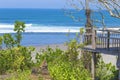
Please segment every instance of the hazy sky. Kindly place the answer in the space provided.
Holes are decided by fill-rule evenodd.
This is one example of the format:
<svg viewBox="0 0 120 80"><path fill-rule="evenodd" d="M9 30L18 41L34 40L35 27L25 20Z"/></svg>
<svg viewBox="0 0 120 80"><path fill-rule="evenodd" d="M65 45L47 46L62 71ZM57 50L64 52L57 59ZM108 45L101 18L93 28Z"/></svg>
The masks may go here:
<svg viewBox="0 0 120 80"><path fill-rule="evenodd" d="M0 8L49 8L56 9L60 9L64 8L64 5L66 7L67 5L67 8L74 8L69 6L71 5L68 6L66 3L67 2L68 3L70 3L66 1L73 1L71 0L0 0ZM77 2L79 5L79 7L82 7L80 5L82 5L78 3L79 0L75 0L77 5ZM91 6L92 9L95 9L94 4L94 2ZM83 4L84 4L84 0L83 0Z"/></svg>
<svg viewBox="0 0 120 80"><path fill-rule="evenodd" d="M63 8L65 5L66 0L0 0L0 8Z"/></svg>

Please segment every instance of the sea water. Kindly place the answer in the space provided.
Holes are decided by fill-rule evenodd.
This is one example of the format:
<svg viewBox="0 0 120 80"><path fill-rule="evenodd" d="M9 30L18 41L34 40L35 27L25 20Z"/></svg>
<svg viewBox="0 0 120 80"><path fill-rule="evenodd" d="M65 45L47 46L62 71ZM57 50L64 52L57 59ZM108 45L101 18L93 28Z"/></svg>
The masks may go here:
<svg viewBox="0 0 120 80"><path fill-rule="evenodd" d="M0 9L0 34L2 35L5 33L10 33L14 35L14 31L13 30L14 26L14 22L17 20L20 21L24 21L26 24L25 33L23 33L22 45L27 46L33 45L34 46L44 45L55 44L60 44L64 43L69 40L75 38L76 34L77 31L78 33L80 28L85 26L86 21L85 12L84 10L80 11L72 10L54 9ZM103 10L104 11L101 11L104 16L105 25L108 27L115 28L119 28L120 24L120 19L115 18L111 17L107 11ZM99 28L102 28L102 24L100 22L102 19L102 17L98 10L93 13L92 11L92 15L91 17L93 20L93 25ZM69 32L69 36L65 36L68 34ZM97 21L99 22L96 22Z"/></svg>

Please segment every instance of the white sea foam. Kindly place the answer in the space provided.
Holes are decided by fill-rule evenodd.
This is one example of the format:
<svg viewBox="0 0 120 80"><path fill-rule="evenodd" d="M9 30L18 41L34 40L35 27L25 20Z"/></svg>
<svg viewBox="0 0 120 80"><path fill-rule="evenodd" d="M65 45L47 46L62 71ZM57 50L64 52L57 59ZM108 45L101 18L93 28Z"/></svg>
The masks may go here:
<svg viewBox="0 0 120 80"><path fill-rule="evenodd" d="M77 27L71 26L72 27L68 26L42 26L38 25L26 24L25 32L52 32L50 33L55 32L79 32L79 28L81 27L79 27L75 26ZM0 33L14 33L13 28L14 30L14 25L6 24L0 24Z"/></svg>
<svg viewBox="0 0 120 80"><path fill-rule="evenodd" d="M82 27L74 26L44 26L38 25L26 24L25 32L51 32L49 33L56 32L61 32L65 33L70 32L79 32L79 29ZM0 33L16 33L12 30L14 29L14 25L8 24L0 24ZM120 30L120 28L119 27L115 27L113 28L108 28L106 29L113 30ZM100 27L99 29L101 29Z"/></svg>

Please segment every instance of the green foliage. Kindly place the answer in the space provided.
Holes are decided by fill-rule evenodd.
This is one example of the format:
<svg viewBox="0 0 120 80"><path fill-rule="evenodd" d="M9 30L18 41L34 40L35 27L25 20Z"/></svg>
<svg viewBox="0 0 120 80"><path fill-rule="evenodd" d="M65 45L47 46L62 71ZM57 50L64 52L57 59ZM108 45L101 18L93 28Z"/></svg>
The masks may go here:
<svg viewBox="0 0 120 80"><path fill-rule="evenodd" d="M91 55L92 53L85 51L81 51L81 55L79 60L78 56L79 54L82 47L83 49L84 45L85 44L80 44L75 40L71 40L68 44L67 42L68 49L65 51L63 51L59 49L58 48L54 50L48 47L44 52L44 49L41 53L43 54L37 54L36 59L37 59L37 63L39 63L39 66L42 62L42 61L46 60L48 65L48 69L51 77L52 77L53 80L89 80L93 79L91 77L91 72L90 74L91 68L91 57L92 57ZM115 66L113 66L109 63L110 64L106 64L100 59L102 58L101 55L97 54L96 57L97 57L96 62L97 65L96 70L97 70L96 73L96 77L97 79L95 80L117 80L118 75L117 75L118 73L116 69L115 70Z"/></svg>
<svg viewBox="0 0 120 80"><path fill-rule="evenodd" d="M70 61L74 61L78 59L77 58L80 52L79 53L80 50L79 49L84 47L84 44L80 44L74 39L72 40L71 41L67 43L68 48L66 52L64 53L66 54Z"/></svg>
<svg viewBox="0 0 120 80"><path fill-rule="evenodd" d="M15 25L14 30L17 34L15 35L16 39L17 46L20 46L20 42L22 38L22 32L26 31L25 30L25 23L24 22L16 21L14 25L14 27Z"/></svg>
<svg viewBox="0 0 120 80"><path fill-rule="evenodd" d="M23 70L31 69L34 64L32 60L32 55L31 57L32 52L36 49L33 47L24 47L20 46L20 44L22 37L22 32L24 32L25 24L24 22L16 21L15 24L14 31L16 32L15 36L13 36L10 34L4 34L4 35L0 37L0 46L1 44L1 47L3 42L6 46L6 49L4 49L0 50L0 74L6 73L7 72L11 72L20 70L24 71ZM17 44L17 48L16 46Z"/></svg>
<svg viewBox="0 0 120 80"><path fill-rule="evenodd" d="M96 72L96 76L97 80L117 80L118 78L118 72L115 67L115 65L114 67L111 63L107 63L109 64L104 63L102 59L100 59L99 63L97 65Z"/></svg>
<svg viewBox="0 0 120 80"><path fill-rule="evenodd" d="M83 41L83 35L85 31L84 28L80 28L80 42L82 45Z"/></svg>
<svg viewBox="0 0 120 80"><path fill-rule="evenodd" d="M19 71L12 73L10 77L8 78L5 79L7 80L33 80L30 78L31 72L30 70L26 70L24 71Z"/></svg>
<svg viewBox="0 0 120 80"><path fill-rule="evenodd" d="M59 49L54 50L50 48L49 48L44 52L46 53L41 54L41 58L44 60L45 58L48 64L48 69L50 74L53 79L54 80L91 80L90 74L83 66L81 62L82 61L77 60L76 62L76 60L70 61L69 60L70 57L67 57L66 53L63 51ZM38 57L37 59L39 60Z"/></svg>
<svg viewBox="0 0 120 80"><path fill-rule="evenodd" d="M14 30L16 33L15 36L13 36L12 35L7 33L7 34L5 34L3 35L3 39L1 35L1 38L0 38L0 44L2 44L4 42L4 44L6 45L6 48L12 48L17 45L19 47L20 46L20 43L22 38L22 32L24 32L25 31L25 23L24 22L16 21L14 25ZM4 41L2 42L2 41Z"/></svg>
<svg viewBox="0 0 120 80"><path fill-rule="evenodd" d="M87 51L83 50L81 56L80 60L81 60L84 66L87 70L91 71L91 61L92 53L91 53Z"/></svg>
<svg viewBox="0 0 120 80"><path fill-rule="evenodd" d="M14 47L15 43L15 41L11 34L4 34L3 37L4 44L5 44L7 48L11 48Z"/></svg>
<svg viewBox="0 0 120 80"><path fill-rule="evenodd" d="M0 37L0 44L2 47L3 42L6 47L5 49L0 50L0 74L5 74L9 73L7 74L12 73L9 75L13 75L11 77L6 80L29 80L31 79L27 77L30 76L30 71L25 71L31 69L32 69L32 67L36 64L34 63L33 62L32 57L31 55L35 49L34 47L24 47L20 45L20 44L22 37L22 32L24 32L25 24L24 22L16 21L15 24L14 31L16 32L15 35L15 36L10 35L12 34L4 34L4 35Z"/></svg>
<svg viewBox="0 0 120 80"><path fill-rule="evenodd" d="M15 25L14 31L19 32L17 33L21 32L24 32L25 30L24 31L25 25L25 23L20 21L15 21L14 27Z"/></svg>
<svg viewBox="0 0 120 80"><path fill-rule="evenodd" d="M19 51L17 52L21 52L21 55L24 56L24 59L20 68L20 69L25 70L23 69L27 69L30 68L28 69L33 68L31 67L35 65L34 64L32 60L32 55L31 57L32 52L36 49L33 47L20 47Z"/></svg>
<svg viewBox="0 0 120 80"><path fill-rule="evenodd" d="M52 48L48 47L45 51L41 51L42 54L38 53L37 52L36 57L37 63L35 64L40 65L41 65L41 64L45 59L49 64L49 62L53 62L55 58L56 59L58 56L62 55L63 51L57 48L56 47L55 52Z"/></svg>
<svg viewBox="0 0 120 80"><path fill-rule="evenodd" d="M33 65L34 64L32 60L31 54L32 54L33 49L32 49L29 47L13 47L15 48L4 50L0 50L0 72L1 74L7 72L8 71L12 71L23 70L30 69Z"/></svg>
<svg viewBox="0 0 120 80"><path fill-rule="evenodd" d="M49 47L45 50L41 50L41 52L36 54L36 63L33 63L31 55L35 49L34 47L24 47L20 45L20 44L22 37L22 32L26 31L25 30L25 24L24 22L16 21L14 31L16 32L15 36L13 36L10 34L4 34L4 35L0 37L0 45L2 45L3 41L7 48L6 50L0 50L0 74L6 73L9 72L9 73L12 72L12 76L9 78L6 79L9 80L30 80L30 76L31 72L26 70L32 69L33 66L41 67L40 66L44 60L45 61L46 61L48 65L48 69L51 77L52 77L53 80L91 80L90 67L91 69L91 53L85 51L81 51L85 44L84 43L80 44L78 43L76 39L70 40L67 44L68 47L66 51L63 51L58 48L57 48L54 50ZM118 73L114 65L113 67L111 63L107 64L106 64L99 58L101 58L99 54L97 57L97 59L96 76L97 80L117 80L118 75L116 74ZM80 33L82 34L83 33L83 29L80 29ZM80 60L78 57L81 52ZM16 46L17 44L17 48Z"/></svg>
<svg viewBox="0 0 120 80"><path fill-rule="evenodd" d="M84 28L80 28L80 34L81 36L84 32Z"/></svg>
<svg viewBox="0 0 120 80"><path fill-rule="evenodd" d="M1 37L0 35L0 45L2 45L3 39L2 35Z"/></svg>
<svg viewBox="0 0 120 80"><path fill-rule="evenodd" d="M57 62L53 64L54 63L49 63L48 66L50 73L51 77L52 75L53 80L91 80L90 73L85 69L84 68L80 63L78 63L75 65L72 64L74 63L67 61L63 61L59 59L55 61Z"/></svg>
<svg viewBox="0 0 120 80"><path fill-rule="evenodd" d="M76 40L72 40L68 45L68 49L67 51L63 51L59 49L58 48L54 50L48 47L45 51L42 51L42 54L37 54L36 58L38 63L40 63L44 60L46 60L48 64L48 69L51 76L53 80L91 80L90 72L86 69L84 67L82 63L78 58L79 50L77 50L81 47L83 47L83 43L82 45L78 45L77 41Z"/></svg>
<svg viewBox="0 0 120 80"><path fill-rule="evenodd" d="M60 55L62 56L59 56L59 58L57 58L53 61L55 62L51 62L48 64L48 68L50 72L51 77L52 75L53 80L91 80L90 74L83 66L81 62L80 60L79 62L79 60L75 62L73 61L69 61L69 59L67 59L68 57L64 55Z"/></svg>

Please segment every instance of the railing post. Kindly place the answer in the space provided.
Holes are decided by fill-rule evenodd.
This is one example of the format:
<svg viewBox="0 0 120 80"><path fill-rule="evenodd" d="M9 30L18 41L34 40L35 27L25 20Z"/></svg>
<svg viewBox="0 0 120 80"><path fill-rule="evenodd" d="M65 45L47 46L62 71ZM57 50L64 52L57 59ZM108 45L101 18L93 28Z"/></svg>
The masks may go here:
<svg viewBox="0 0 120 80"><path fill-rule="evenodd" d="M92 62L91 67L92 79L93 80L95 80L95 71L96 73L95 68L96 63L95 65L96 61L95 63L96 59L96 52L92 52L92 61L91 59Z"/></svg>
<svg viewBox="0 0 120 80"><path fill-rule="evenodd" d="M119 71L118 76L119 74L118 79L119 80L120 80L120 69L119 67Z"/></svg>
<svg viewBox="0 0 120 80"><path fill-rule="evenodd" d="M107 35L107 48L109 51L110 44L109 46L110 42L110 32L108 30Z"/></svg>
<svg viewBox="0 0 120 80"><path fill-rule="evenodd" d="M86 42L89 44L91 44L92 34L92 28L90 27L86 27Z"/></svg>
<svg viewBox="0 0 120 80"><path fill-rule="evenodd" d="M92 79L93 80L95 80L95 71L96 73L95 68L95 62L96 54L97 53L93 52L92 53L91 66ZM96 47L96 30L92 29L92 41L91 39L92 43L92 49L94 49L95 51Z"/></svg>
<svg viewBox="0 0 120 80"><path fill-rule="evenodd" d="M120 80L120 51L118 54L117 65L116 63L118 70L119 68L118 79L119 80Z"/></svg>

